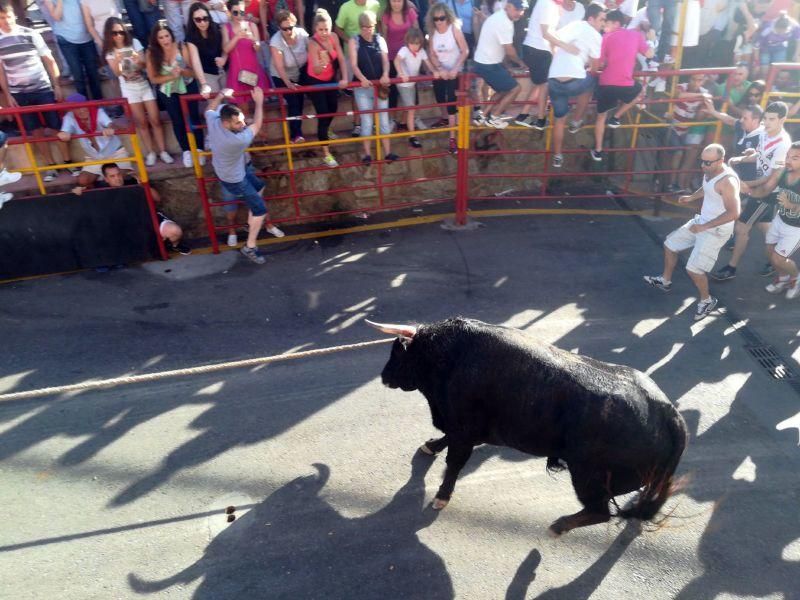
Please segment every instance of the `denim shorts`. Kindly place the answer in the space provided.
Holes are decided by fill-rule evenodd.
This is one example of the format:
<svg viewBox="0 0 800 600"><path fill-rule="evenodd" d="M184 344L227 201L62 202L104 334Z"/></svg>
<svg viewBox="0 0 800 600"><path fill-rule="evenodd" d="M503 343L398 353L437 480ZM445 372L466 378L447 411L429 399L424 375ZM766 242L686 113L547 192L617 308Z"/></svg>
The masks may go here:
<svg viewBox="0 0 800 600"><path fill-rule="evenodd" d="M0 148L4 147L6 145L8 137L3 131L0 131Z"/></svg>
<svg viewBox="0 0 800 600"><path fill-rule="evenodd" d="M500 93L507 92L513 89L517 86L516 80L502 64L485 64L474 62L473 71L475 74L484 79L487 84L496 92Z"/></svg>
<svg viewBox="0 0 800 600"><path fill-rule="evenodd" d="M552 105L555 118L563 118L569 113L569 99L594 90L597 82L596 78L588 74L584 79L574 79L564 82L554 78L548 79L548 88L550 100Z"/></svg>
<svg viewBox="0 0 800 600"><path fill-rule="evenodd" d="M246 173L245 177L242 181L235 183L220 181L223 201L229 202L241 199L244 200L253 216L264 216L267 212L267 208L261 193L267 183L255 175L255 169L250 163L246 168ZM234 212L237 208L235 204L229 204L224 206L225 212Z"/></svg>
<svg viewBox="0 0 800 600"><path fill-rule="evenodd" d="M45 127L56 130L59 130L61 126L61 121L57 113L53 111L48 111L40 113L23 113L21 117L27 133ZM52 90L43 90L45 91L32 92L12 93L12 96L20 107L48 104L54 104L56 101L55 96ZM42 126L42 120L46 123Z"/></svg>

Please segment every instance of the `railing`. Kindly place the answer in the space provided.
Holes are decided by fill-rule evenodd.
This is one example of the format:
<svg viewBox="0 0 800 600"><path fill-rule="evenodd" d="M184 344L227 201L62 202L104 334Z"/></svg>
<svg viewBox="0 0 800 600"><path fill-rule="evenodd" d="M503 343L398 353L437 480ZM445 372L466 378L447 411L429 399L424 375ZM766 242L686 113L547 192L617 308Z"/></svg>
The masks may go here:
<svg viewBox="0 0 800 600"><path fill-rule="evenodd" d="M161 234L150 185L133 119L127 101L123 99L104 100L16 107L0 109L0 116L12 116L15 120L21 137L9 137L8 145L23 145L30 166L16 169L21 172L33 174L36 180L38 189L41 195L46 195L47 191L41 173L45 171L106 164L113 159L86 160L50 165L39 165L32 144L59 142L59 138L52 136L33 136L25 129L22 114L40 114L54 111L62 114L80 108L112 106L122 106L126 117L131 125L127 128L115 129L116 135L128 135L133 149L133 156L115 159L114 162L133 162L136 166L139 176L139 180L144 190L161 258L166 260L168 256ZM91 133L71 135L71 139L103 137L102 133Z"/></svg>

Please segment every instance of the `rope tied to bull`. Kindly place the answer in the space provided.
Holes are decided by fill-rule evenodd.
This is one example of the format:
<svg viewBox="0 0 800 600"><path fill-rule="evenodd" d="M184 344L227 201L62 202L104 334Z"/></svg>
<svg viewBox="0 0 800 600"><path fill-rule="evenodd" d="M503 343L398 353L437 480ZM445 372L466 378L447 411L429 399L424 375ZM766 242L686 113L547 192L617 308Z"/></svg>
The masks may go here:
<svg viewBox="0 0 800 600"><path fill-rule="evenodd" d="M200 375L234 369L252 367L291 360L310 358L339 352L356 350L395 341L395 337L383 339L283 354L180 369L120 377L101 380L94 380L78 383L30 390L5 394L0 394L0 402L31 399L59 394L111 388L124 385L152 382L175 377Z"/></svg>

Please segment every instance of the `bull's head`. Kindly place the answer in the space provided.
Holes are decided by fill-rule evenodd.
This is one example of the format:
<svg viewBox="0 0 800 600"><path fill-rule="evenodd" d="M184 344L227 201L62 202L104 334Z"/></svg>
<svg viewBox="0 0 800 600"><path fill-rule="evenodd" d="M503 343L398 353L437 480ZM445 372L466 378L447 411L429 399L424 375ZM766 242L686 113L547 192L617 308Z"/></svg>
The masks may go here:
<svg viewBox="0 0 800 600"><path fill-rule="evenodd" d="M414 337L417 331L416 327L408 325L386 324L378 323L366 320L366 323L384 333L398 336L392 347L390 358L381 374L383 384L393 389L399 388L405 391L412 391L418 388L417 380L419 374L414 360L411 356L411 348Z"/></svg>

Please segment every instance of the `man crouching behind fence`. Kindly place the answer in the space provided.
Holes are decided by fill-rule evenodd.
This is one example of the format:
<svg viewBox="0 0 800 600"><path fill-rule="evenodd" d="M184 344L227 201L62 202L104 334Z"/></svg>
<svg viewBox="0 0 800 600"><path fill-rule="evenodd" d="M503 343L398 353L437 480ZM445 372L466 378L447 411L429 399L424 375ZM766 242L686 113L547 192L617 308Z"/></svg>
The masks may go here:
<svg viewBox="0 0 800 600"><path fill-rule="evenodd" d="M672 289L671 277L677 263L678 253L689 248L693 248L686 265L686 270L699 292L699 300L694 318L697 322L704 318L716 307L718 299L710 295L707 274L713 267L721 248L733 233L734 223L740 212L739 178L733 170L724 163L725 151L720 144L710 144L702 152L700 162L704 174L702 187L691 195L678 197L678 202L684 204L703 198L701 212L679 228L668 235L664 243L664 270L661 276L645 276L644 280L650 285L666 292Z"/></svg>
<svg viewBox="0 0 800 600"><path fill-rule="evenodd" d="M255 169L250 162L246 151L263 124L263 91L257 87L250 92L255 104L254 120L250 126L246 126L244 114L237 106L230 103L218 108L224 98L232 94L232 90L223 90L209 102L205 115L207 126L207 132L214 171L228 197L243 199L249 208L249 230L246 244L241 249L241 253L254 263L263 264L266 259L257 251L256 242L261 227L267 216L267 209L262 195L266 188L266 183L255 175ZM266 231L276 237L283 237L284 232L267 222Z"/></svg>

